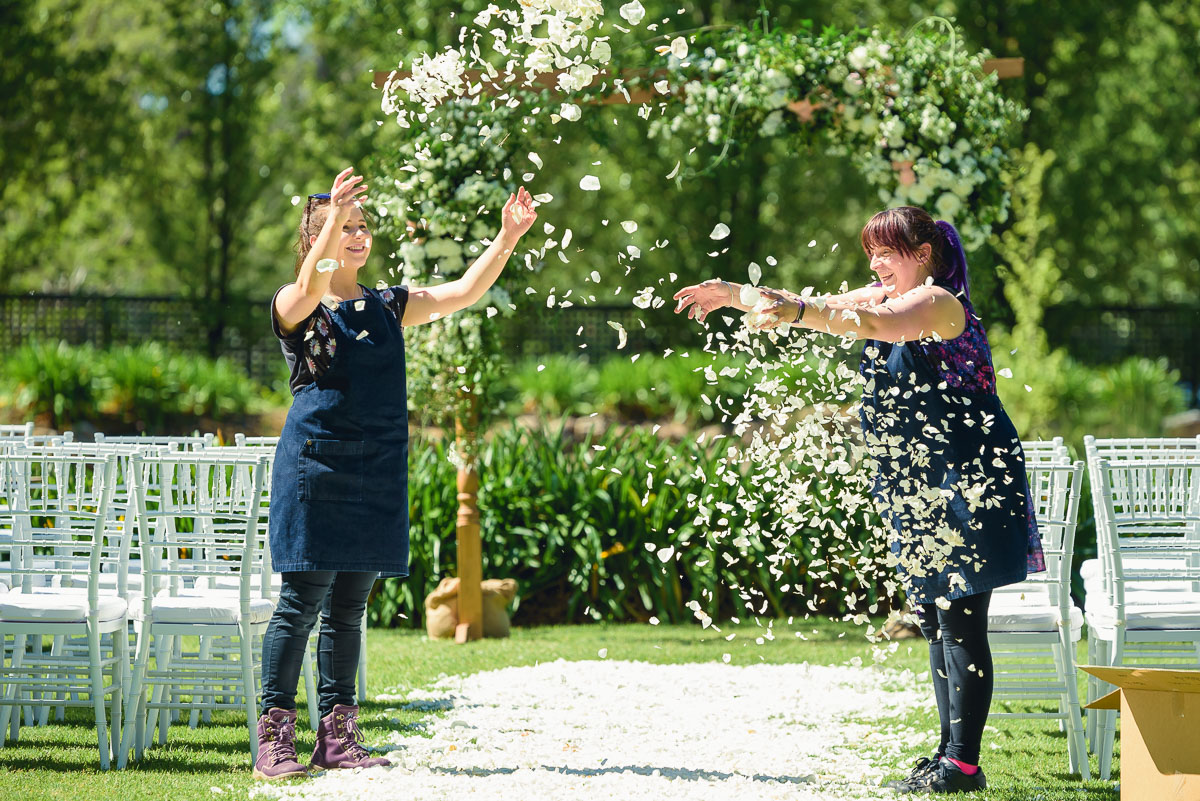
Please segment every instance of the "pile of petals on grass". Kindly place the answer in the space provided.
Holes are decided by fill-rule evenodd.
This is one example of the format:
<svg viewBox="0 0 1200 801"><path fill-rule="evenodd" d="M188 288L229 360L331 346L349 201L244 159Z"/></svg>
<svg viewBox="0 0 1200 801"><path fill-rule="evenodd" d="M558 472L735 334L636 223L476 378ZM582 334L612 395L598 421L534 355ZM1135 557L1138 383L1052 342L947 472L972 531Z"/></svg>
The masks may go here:
<svg viewBox="0 0 1200 801"><path fill-rule="evenodd" d="M407 702L400 708L442 712L419 727L379 734L379 726L367 726L368 739L394 762L392 768L329 774L294 786L256 785L251 797L313 799L412 797L430 799L477 797L580 799L810 799L885 798L879 782L903 760L904 748L925 736L893 720L926 700L911 672L850 666L689 664L664 665L606 660L558 662L442 679L430 689L376 698Z"/></svg>

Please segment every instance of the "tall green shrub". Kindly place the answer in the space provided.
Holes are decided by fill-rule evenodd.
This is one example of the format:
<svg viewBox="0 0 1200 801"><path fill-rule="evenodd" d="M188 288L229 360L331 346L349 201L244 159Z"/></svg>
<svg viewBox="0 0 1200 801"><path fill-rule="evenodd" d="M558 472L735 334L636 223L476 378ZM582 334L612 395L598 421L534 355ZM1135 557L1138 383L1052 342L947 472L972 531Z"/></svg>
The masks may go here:
<svg viewBox="0 0 1200 801"><path fill-rule="evenodd" d="M765 511L736 506L738 474L720 476L723 443L667 442L645 430L612 428L602 435L573 442L561 430L502 429L494 432L482 449L481 492L484 576L516 578L521 586L515 622L664 620L681 622L694 616L687 603L696 601L712 616L801 614L811 609L841 614L847 588L809 575L807 565L822 549L822 533L810 528L790 550L787 562L772 564L772 546L756 541L716 540L697 513L696 498L706 489L712 492L735 531L746 528L751 516ZM384 625L404 624L398 613L408 614L409 625L420 625L423 598L442 576L454 572L454 519L456 504L450 467L441 442L414 441L410 455L411 578L384 582L371 602L371 622Z"/></svg>

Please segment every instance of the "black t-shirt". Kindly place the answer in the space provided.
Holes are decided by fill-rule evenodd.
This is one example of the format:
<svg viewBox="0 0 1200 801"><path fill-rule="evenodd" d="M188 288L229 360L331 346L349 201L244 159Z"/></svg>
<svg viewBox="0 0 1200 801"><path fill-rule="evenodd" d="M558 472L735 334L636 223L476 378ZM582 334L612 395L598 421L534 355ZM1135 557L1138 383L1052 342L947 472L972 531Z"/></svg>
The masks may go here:
<svg viewBox="0 0 1200 801"><path fill-rule="evenodd" d="M272 298L270 305L271 330L280 341L281 349L290 371L289 385L293 395L306 386L318 380L331 366L336 350L331 310L321 302L308 318L289 334L283 334L275 310L275 301L278 294L284 287L280 287ZM403 286L391 286L378 292L385 305L394 315L401 326L408 297L408 288ZM360 284L364 300L371 294Z"/></svg>

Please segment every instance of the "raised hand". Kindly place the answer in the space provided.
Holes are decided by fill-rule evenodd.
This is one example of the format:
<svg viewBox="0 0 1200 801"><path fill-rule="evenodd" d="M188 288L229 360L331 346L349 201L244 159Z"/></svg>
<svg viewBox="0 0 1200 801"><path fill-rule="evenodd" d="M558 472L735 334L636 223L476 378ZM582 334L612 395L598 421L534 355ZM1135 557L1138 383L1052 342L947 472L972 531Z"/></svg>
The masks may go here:
<svg viewBox="0 0 1200 801"><path fill-rule="evenodd" d="M709 313L718 309L733 305L732 287L727 283L717 279L712 279L699 284L688 286L675 293L674 298L678 303L675 312L680 313L687 309L689 319L696 319L702 323Z"/></svg>
<svg viewBox="0 0 1200 801"><path fill-rule="evenodd" d="M349 215L356 204L366 200L367 185L362 183L363 177L359 175L353 175L353 167L348 167L337 175L330 191L330 203L333 216L340 221L344 221Z"/></svg>
<svg viewBox="0 0 1200 801"><path fill-rule="evenodd" d="M520 187L516 193L511 195L503 208L501 234L517 240L528 231L536 220L537 216L532 197L524 187Z"/></svg>

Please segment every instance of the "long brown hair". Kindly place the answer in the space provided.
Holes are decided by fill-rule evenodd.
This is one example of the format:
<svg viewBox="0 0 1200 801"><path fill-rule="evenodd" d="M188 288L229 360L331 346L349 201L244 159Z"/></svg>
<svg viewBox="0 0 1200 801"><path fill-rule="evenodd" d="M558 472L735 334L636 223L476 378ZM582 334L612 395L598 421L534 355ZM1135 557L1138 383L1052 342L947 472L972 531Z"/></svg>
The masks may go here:
<svg viewBox="0 0 1200 801"><path fill-rule="evenodd" d="M327 197L313 197L309 196L304 208L295 247L297 254L295 266L295 275L298 276L304 261L312 247L311 238L319 234L327 219L331 208L331 200ZM369 227L374 225L374 218L360 204L359 209Z"/></svg>
<svg viewBox="0 0 1200 801"><path fill-rule="evenodd" d="M882 211L874 215L862 229L861 242L864 251L869 257L873 250L882 247L889 247L908 257L919 258L920 246L927 243L930 247L929 269L936 280L945 280L955 271L950 257L948 237L938 226L930 214L921 208L903 206Z"/></svg>
<svg viewBox="0 0 1200 801"><path fill-rule="evenodd" d="M311 237L318 234L327 220L330 209L330 199L309 197L304 208L295 248L297 255L295 266L295 275L298 276L304 261L311 249Z"/></svg>

